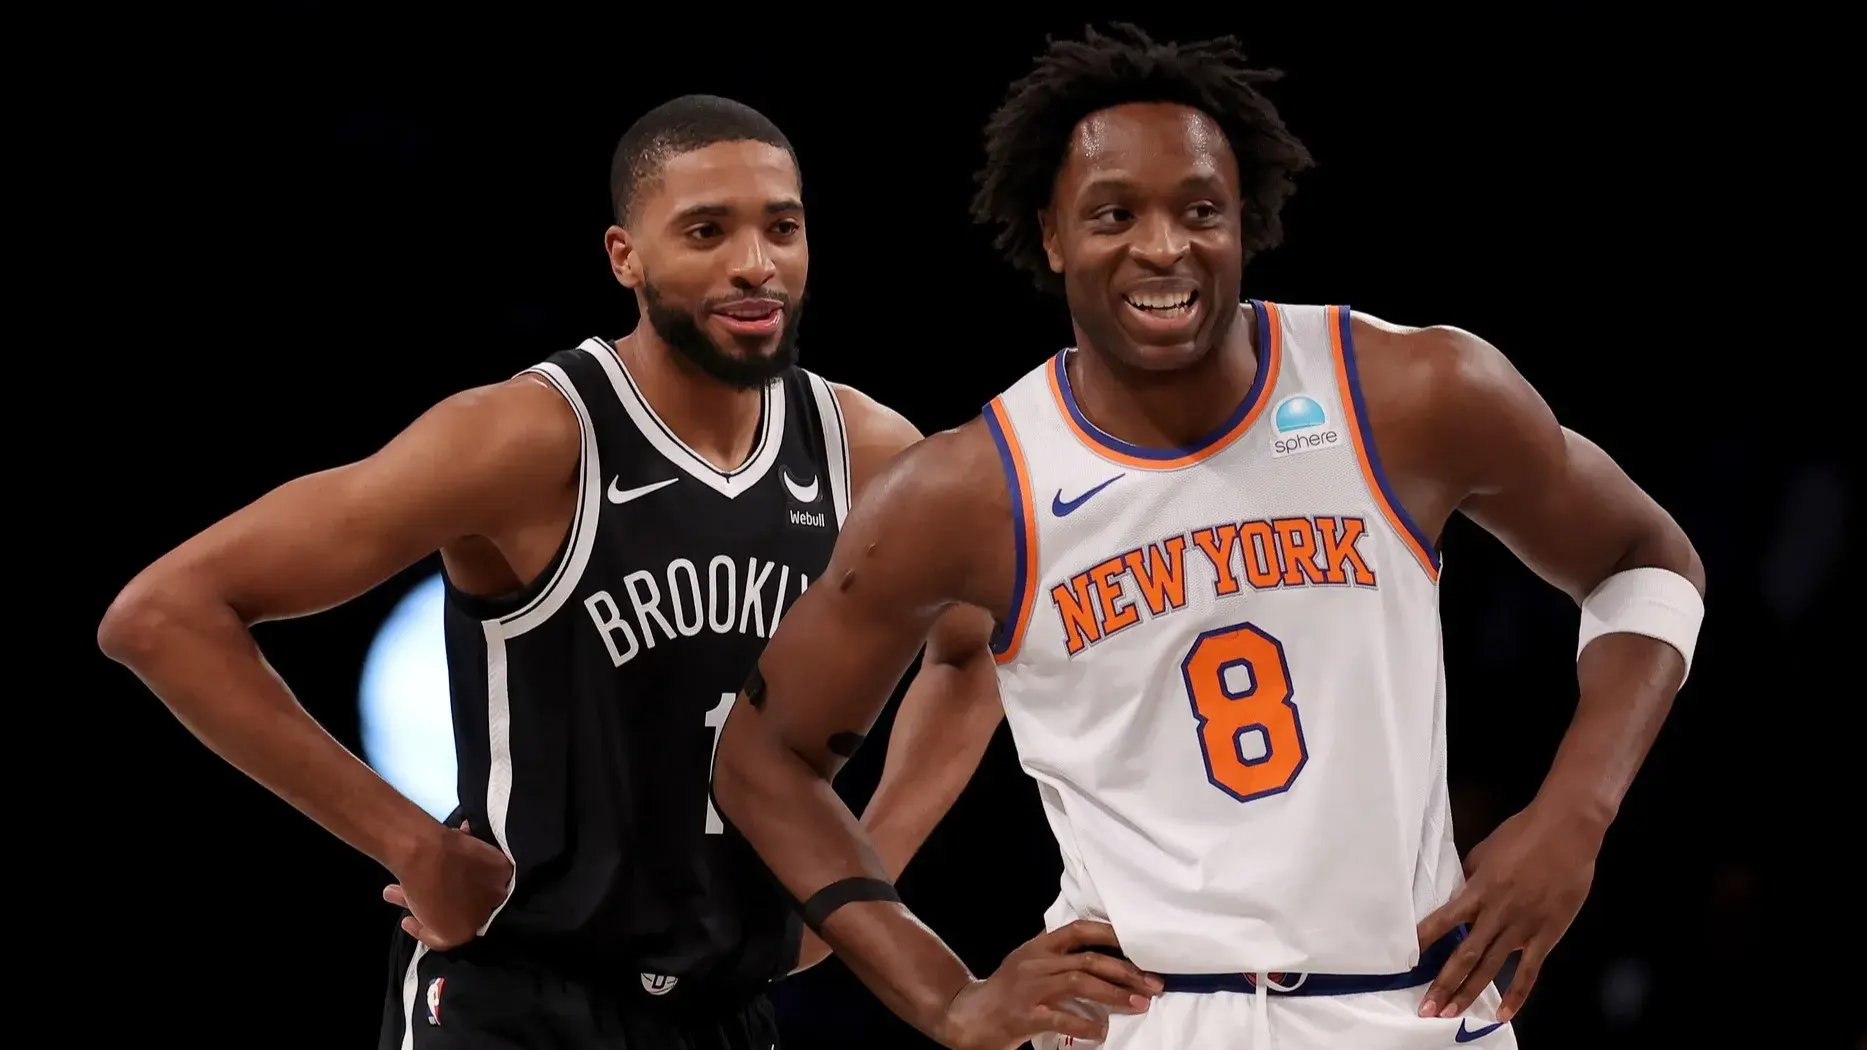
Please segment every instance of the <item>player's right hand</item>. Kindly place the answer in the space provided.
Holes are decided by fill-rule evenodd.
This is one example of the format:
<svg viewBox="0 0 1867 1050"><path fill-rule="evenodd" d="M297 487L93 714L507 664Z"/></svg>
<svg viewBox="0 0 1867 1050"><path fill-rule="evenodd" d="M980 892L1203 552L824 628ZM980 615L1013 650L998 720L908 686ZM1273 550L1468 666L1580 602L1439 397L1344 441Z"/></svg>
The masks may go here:
<svg viewBox="0 0 1867 1050"><path fill-rule="evenodd" d="M1009 955L990 978L967 985L949 1005L940 1036L941 1045L957 1050L1014 1050L1031 1038L1048 1032L1098 1040L1106 1037L1108 1012L1130 1014L1143 1013L1162 987L1159 978L1143 972L1128 961L1087 949L1098 947L1119 948L1114 929L1105 923L1080 920L1034 938ZM1089 1017L1068 1005L1073 999L1092 1004Z"/></svg>
<svg viewBox="0 0 1867 1050"><path fill-rule="evenodd" d="M398 882L384 888L383 899L410 912L400 921L403 929L430 949L443 950L461 945L476 936L507 896L513 875L512 863L503 851L471 835L465 821L459 829L442 827L432 841L417 850L397 874Z"/></svg>

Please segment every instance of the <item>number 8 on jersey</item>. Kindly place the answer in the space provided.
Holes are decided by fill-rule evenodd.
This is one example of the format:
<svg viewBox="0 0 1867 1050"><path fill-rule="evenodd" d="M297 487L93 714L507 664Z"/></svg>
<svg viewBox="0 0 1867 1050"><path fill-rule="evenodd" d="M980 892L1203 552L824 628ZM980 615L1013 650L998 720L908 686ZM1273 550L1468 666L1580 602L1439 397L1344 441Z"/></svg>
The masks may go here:
<svg viewBox="0 0 1867 1050"><path fill-rule="evenodd" d="M1306 763L1307 754L1290 674L1281 643L1252 624L1246 623L1204 632L1194 641L1180 667L1193 711L1209 782L1243 803L1288 790Z"/></svg>

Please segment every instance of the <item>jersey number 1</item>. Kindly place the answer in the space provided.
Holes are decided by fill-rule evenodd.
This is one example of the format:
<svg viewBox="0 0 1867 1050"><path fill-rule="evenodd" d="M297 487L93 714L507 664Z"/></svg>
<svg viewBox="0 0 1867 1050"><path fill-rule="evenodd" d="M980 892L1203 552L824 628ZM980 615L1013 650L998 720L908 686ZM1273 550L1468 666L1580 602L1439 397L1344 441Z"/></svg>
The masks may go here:
<svg viewBox="0 0 1867 1050"><path fill-rule="evenodd" d="M705 725L712 730L712 742L709 761L709 787L705 820L705 833L710 835L715 834L723 834L723 823L713 803L710 787L711 772L716 755L719 738L729 712L737 693L724 693L719 701L705 715Z"/></svg>
<svg viewBox="0 0 1867 1050"><path fill-rule="evenodd" d="M1209 782L1239 801L1246 802L1288 790L1306 764L1307 756L1289 669L1281 643L1249 622L1206 632L1196 639L1182 662L1182 673L1195 718Z"/></svg>

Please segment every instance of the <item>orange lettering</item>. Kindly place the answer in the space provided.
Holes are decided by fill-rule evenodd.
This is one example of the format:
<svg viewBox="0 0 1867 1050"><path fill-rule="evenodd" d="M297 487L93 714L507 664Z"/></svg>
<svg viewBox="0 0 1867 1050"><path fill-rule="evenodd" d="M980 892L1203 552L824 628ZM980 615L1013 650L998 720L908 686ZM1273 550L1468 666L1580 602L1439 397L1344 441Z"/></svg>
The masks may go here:
<svg viewBox="0 0 1867 1050"><path fill-rule="evenodd" d="M1067 585L1060 584L1052 588L1051 596L1060 616L1064 632L1067 652L1073 656L1101 638L1101 631L1093 610L1092 599L1089 592L1090 580L1088 573L1079 573L1069 579Z"/></svg>
<svg viewBox="0 0 1867 1050"><path fill-rule="evenodd" d="M1231 554L1238 537L1238 530L1236 526L1228 524L1196 531L1193 535L1193 540L1212 566L1216 574L1215 595L1221 597L1237 593L1241 586L1231 567Z"/></svg>
<svg viewBox="0 0 1867 1050"><path fill-rule="evenodd" d="M1282 582L1286 585L1312 584L1325 582L1327 573L1314 561L1319 548L1311 521L1304 518L1280 518L1271 523L1276 531L1284 567Z"/></svg>
<svg viewBox="0 0 1867 1050"><path fill-rule="evenodd" d="M1150 612L1156 617L1186 604L1183 568L1183 555L1186 545L1184 537L1174 536L1160 544L1129 552L1124 557L1129 573L1137 582Z"/></svg>

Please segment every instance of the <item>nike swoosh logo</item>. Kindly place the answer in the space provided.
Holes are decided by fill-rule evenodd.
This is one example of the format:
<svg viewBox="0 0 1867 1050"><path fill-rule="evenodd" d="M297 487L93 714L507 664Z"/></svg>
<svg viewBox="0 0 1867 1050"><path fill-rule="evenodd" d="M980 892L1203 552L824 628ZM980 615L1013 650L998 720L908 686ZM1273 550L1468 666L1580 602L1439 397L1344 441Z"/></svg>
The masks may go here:
<svg viewBox="0 0 1867 1050"><path fill-rule="evenodd" d="M1466 1027L1468 1020L1462 1018L1459 1030L1455 1035L1455 1041L1459 1043L1471 1042L1481 1038L1502 1027L1505 1022L1495 1022L1476 1029L1470 1029Z"/></svg>
<svg viewBox="0 0 1867 1050"><path fill-rule="evenodd" d="M623 504L668 486L676 483L680 478L673 478L632 489L623 490L618 487L619 477L612 480L607 492L608 498L612 503Z"/></svg>
<svg viewBox="0 0 1867 1050"><path fill-rule="evenodd" d="M793 499L801 503L812 503L818 498L819 492L818 478L814 475L807 485L800 485L792 479L787 470L781 469L781 477L785 487Z"/></svg>
<svg viewBox="0 0 1867 1050"><path fill-rule="evenodd" d="M1073 499L1068 501L1063 500L1060 488L1053 498L1052 511L1053 515L1060 518L1069 515L1106 487L1124 475L1118 474L1095 486Z"/></svg>

